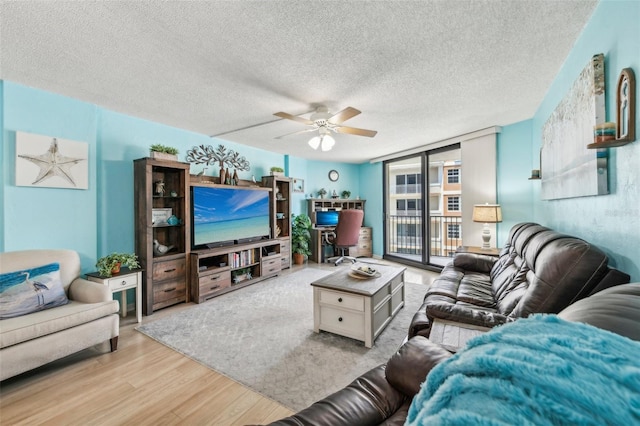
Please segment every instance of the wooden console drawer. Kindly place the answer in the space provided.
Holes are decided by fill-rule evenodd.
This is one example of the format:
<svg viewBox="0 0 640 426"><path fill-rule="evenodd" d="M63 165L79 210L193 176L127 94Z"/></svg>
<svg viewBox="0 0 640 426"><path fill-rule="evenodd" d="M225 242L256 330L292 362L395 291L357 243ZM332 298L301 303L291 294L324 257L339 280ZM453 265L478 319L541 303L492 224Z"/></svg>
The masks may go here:
<svg viewBox="0 0 640 426"><path fill-rule="evenodd" d="M230 287L231 285L231 273L227 270L220 272L216 273L199 277L199 295L201 296Z"/></svg>
<svg viewBox="0 0 640 426"><path fill-rule="evenodd" d="M154 309L156 305L162 306L163 302L172 301L171 304L181 301L185 301L186 295L186 280L184 276L178 279L162 282L154 283L153 289L154 301Z"/></svg>
<svg viewBox="0 0 640 426"><path fill-rule="evenodd" d="M335 307L354 310L364 312L364 298L360 296L331 291L329 290L319 290L319 300L320 304L335 306Z"/></svg>
<svg viewBox="0 0 640 426"><path fill-rule="evenodd" d="M175 278L183 278L183 281L186 274L186 259L184 258L159 262L155 260L153 264L152 277L155 282L156 281L167 280Z"/></svg>
<svg viewBox="0 0 640 426"><path fill-rule="evenodd" d="M270 256L263 259L261 265L261 276L267 276L276 274L280 272L282 268L281 256Z"/></svg>

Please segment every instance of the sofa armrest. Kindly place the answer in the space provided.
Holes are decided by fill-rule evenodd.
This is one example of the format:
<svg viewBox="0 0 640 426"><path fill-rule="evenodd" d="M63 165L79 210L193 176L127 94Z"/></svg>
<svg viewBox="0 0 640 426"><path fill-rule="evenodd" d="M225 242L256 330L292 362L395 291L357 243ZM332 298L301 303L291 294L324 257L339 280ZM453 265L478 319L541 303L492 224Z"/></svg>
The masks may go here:
<svg viewBox="0 0 640 426"><path fill-rule="evenodd" d="M446 302L428 302L426 309L428 318L437 318L453 322L470 324L490 328L510 322L510 318L500 313L471 308L467 306Z"/></svg>
<svg viewBox="0 0 640 426"><path fill-rule="evenodd" d="M498 259L497 257L486 255L471 253L456 253L453 260L453 265L458 268L468 271L487 273L489 273Z"/></svg>
<svg viewBox="0 0 640 426"><path fill-rule="evenodd" d="M427 374L438 364L454 355L441 346L430 341L425 337L419 335L408 340L390 359L387 364L386 373L387 380L396 388L412 399L417 394L421 385L426 379Z"/></svg>
<svg viewBox="0 0 640 426"><path fill-rule="evenodd" d="M81 278L77 278L69 285L68 294L69 299L85 303L98 303L112 300L112 294L108 287L100 283L89 281Z"/></svg>
<svg viewBox="0 0 640 426"><path fill-rule="evenodd" d="M430 331L431 325L426 313L426 303L422 303L424 304L417 310L412 319L410 325L408 332L408 338L411 338L415 336L423 336L428 337Z"/></svg>
<svg viewBox="0 0 640 426"><path fill-rule="evenodd" d="M291 416L269 424L275 426L293 425L297 426L304 425L326 426L377 425L383 424L385 420L391 417L406 403L407 399L405 395L390 385L385 376L385 365L381 365L363 374L346 387Z"/></svg>

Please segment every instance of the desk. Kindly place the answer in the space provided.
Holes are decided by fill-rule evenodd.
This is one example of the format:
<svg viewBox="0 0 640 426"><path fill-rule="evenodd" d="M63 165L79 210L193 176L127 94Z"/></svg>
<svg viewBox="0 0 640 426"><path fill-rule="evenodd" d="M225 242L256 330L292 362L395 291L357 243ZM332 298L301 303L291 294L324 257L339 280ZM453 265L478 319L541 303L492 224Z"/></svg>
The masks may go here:
<svg viewBox="0 0 640 426"><path fill-rule="evenodd" d="M311 253L309 260L319 263L324 263L327 257L335 256L332 246L326 244L325 234L334 232L335 228L328 227L326 228L313 228L311 231ZM372 227L361 227L359 237L358 245L349 249L347 254L354 257L372 257Z"/></svg>
<svg viewBox="0 0 640 426"><path fill-rule="evenodd" d="M326 258L334 255L333 248L329 245L326 244L325 234L334 232L335 228L328 227L326 228L313 228L311 231L311 254L309 260L313 261L317 263L324 263ZM324 251L326 245L327 252Z"/></svg>

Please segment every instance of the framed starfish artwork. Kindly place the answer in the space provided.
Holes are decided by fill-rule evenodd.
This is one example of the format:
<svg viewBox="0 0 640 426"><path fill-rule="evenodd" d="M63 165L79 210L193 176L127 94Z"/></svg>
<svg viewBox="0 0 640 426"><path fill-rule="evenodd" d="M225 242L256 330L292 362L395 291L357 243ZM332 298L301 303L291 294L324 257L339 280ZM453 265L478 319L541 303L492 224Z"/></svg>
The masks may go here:
<svg viewBox="0 0 640 426"><path fill-rule="evenodd" d="M88 143L24 132L16 131L16 161L15 166L17 186L45 187L79 189L88 189Z"/></svg>

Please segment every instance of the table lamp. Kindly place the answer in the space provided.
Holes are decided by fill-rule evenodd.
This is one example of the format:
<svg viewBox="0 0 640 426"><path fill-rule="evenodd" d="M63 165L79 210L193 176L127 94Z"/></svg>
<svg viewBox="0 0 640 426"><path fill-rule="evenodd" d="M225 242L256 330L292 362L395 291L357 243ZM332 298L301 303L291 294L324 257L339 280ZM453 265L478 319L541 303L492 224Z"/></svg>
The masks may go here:
<svg viewBox="0 0 640 426"><path fill-rule="evenodd" d="M490 249L490 244L491 234L488 223L497 223L502 221L501 207L497 204L478 204L474 205L472 221L477 222L484 223L482 235L483 242L482 249Z"/></svg>

